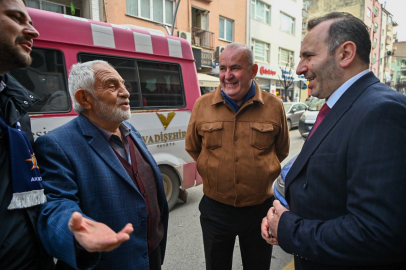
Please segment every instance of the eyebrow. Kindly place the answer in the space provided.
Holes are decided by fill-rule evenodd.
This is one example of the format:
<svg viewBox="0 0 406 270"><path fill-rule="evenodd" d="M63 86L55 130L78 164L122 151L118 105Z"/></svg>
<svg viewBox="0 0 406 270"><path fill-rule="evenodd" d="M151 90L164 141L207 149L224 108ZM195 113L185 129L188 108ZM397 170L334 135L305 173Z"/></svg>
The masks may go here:
<svg viewBox="0 0 406 270"><path fill-rule="evenodd" d="M114 78L108 78L107 80L106 78L105 84L113 82L114 83L118 83L120 82L124 84L125 82L125 80L121 80Z"/></svg>
<svg viewBox="0 0 406 270"><path fill-rule="evenodd" d="M16 9L10 9L6 11L9 13L17 13L25 20L27 20L27 18L28 18L26 14L20 10ZM30 25L33 25L33 21L31 20L32 19L28 20L28 22Z"/></svg>
<svg viewBox="0 0 406 270"><path fill-rule="evenodd" d="M303 57L316 55L316 53L308 51L303 51L305 52L301 52L299 56L299 58Z"/></svg>
<svg viewBox="0 0 406 270"><path fill-rule="evenodd" d="M231 68L240 68L243 66L236 64L234 64L229 67ZM220 68L223 67L227 66L225 65L220 65Z"/></svg>

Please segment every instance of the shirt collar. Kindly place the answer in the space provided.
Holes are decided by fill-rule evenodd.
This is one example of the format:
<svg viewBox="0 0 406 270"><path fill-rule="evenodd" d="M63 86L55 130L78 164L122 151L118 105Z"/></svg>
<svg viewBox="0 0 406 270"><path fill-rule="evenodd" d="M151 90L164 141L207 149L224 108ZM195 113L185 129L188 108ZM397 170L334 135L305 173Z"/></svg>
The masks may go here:
<svg viewBox="0 0 406 270"><path fill-rule="evenodd" d="M369 70L364 70L348 80L342 85L328 98L327 102L326 102L330 109L334 106L339 99L349 88L352 84L353 84L360 78L369 72Z"/></svg>
<svg viewBox="0 0 406 270"><path fill-rule="evenodd" d="M256 88L254 81L253 80L249 91L245 99L241 105L239 106L236 104L234 100L230 98L225 94L223 90L221 90L222 95L224 99L233 109L237 114L238 111L243 105L245 103L251 98L254 96L255 96Z"/></svg>
<svg viewBox="0 0 406 270"><path fill-rule="evenodd" d="M95 126L103 135L108 142L110 141L111 137L112 135L118 136L104 129L89 119ZM122 123L121 123L119 127L121 134L123 137L127 137L131 132L131 130L124 122Z"/></svg>

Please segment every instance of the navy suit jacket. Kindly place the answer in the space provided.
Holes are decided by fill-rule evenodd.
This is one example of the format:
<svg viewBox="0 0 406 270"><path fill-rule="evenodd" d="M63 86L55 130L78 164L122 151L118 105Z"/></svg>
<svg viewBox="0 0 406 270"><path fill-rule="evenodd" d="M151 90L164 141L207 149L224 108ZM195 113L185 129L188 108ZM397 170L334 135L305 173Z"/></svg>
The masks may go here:
<svg viewBox="0 0 406 270"><path fill-rule="evenodd" d="M295 255L295 269L405 269L406 241L406 97L384 85L370 72L358 80L343 94L318 127L310 139L305 143L301 152L286 177L286 197L291 211L282 214L278 228L278 240L282 249Z"/></svg>
<svg viewBox="0 0 406 270"><path fill-rule="evenodd" d="M76 269L88 269L97 266L93 269L114 269L121 270L126 269L149 270L147 234L147 213L145 201L130 177L103 135L86 117L80 115L68 123L38 138L35 143L35 150L42 174L44 187L48 202L44 204L38 221L38 231L43 244L50 254L63 262L64 268L68 268L65 263ZM74 211L78 211L88 218L105 224L118 233L127 223L132 223L134 228L129 240L113 251L100 253L89 253L78 248L74 243L73 235L68 228L68 221ZM146 147L141 136L130 123L126 122L127 126L131 127L131 136L143 157L151 166L154 172L162 221L165 229L165 235L160 245L161 249L162 261L165 253L168 218L168 209L161 174L157 165L152 156Z"/></svg>

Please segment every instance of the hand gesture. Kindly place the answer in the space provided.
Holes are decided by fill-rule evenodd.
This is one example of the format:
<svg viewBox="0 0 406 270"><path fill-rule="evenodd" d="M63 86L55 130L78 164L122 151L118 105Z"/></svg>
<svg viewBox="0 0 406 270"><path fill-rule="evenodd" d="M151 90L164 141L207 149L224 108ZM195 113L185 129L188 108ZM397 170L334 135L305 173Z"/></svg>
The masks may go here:
<svg viewBox="0 0 406 270"><path fill-rule="evenodd" d="M102 223L96 222L89 219L85 218L78 212L74 212L71 217L68 224L70 230L73 234L77 242L85 249L89 252L102 252L111 251L117 248L124 242L130 239L130 234L134 231L132 224L128 223L120 232L116 233L110 228L106 225Z"/></svg>

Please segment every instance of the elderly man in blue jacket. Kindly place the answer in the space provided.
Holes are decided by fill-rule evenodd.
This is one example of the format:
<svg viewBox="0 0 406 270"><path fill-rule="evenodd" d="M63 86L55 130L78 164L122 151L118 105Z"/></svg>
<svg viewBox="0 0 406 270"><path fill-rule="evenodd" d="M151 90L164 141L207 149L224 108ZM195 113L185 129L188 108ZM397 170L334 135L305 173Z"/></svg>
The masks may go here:
<svg viewBox="0 0 406 270"><path fill-rule="evenodd" d="M168 209L161 174L157 165L138 132L126 120L130 118L129 94L124 85L124 81L114 68L104 61L93 61L73 65L69 77L69 88L78 117L68 123L37 139L35 145L48 202L43 206L38 222L38 231L42 241L48 252L58 259L57 269L125 269L150 270L161 269L165 251L168 219Z"/></svg>

